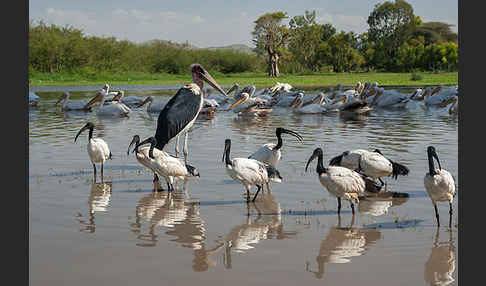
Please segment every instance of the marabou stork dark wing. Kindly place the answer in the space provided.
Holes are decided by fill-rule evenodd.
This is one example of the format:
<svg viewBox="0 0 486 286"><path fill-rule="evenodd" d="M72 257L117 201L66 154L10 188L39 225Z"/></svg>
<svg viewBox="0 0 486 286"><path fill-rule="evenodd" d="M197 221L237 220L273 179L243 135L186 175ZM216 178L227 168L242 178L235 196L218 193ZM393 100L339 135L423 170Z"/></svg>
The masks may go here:
<svg viewBox="0 0 486 286"><path fill-rule="evenodd" d="M178 90L175 96L173 96L161 111L158 118L157 127L155 137L157 141L156 148L162 150L169 141L180 133L192 120L196 118L200 110L201 96L193 93L192 89L183 87Z"/></svg>

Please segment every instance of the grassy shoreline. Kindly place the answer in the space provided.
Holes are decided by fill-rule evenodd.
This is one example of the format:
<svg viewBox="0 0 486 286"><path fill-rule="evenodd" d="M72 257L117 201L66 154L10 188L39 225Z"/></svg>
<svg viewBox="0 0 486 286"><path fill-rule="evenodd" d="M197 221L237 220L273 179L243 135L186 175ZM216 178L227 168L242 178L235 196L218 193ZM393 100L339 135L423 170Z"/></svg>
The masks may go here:
<svg viewBox="0 0 486 286"><path fill-rule="evenodd" d="M380 86L419 86L445 84L445 85L458 84L458 72L442 72L438 73L426 72L421 72L422 79L418 80L411 80L411 73L319 73L303 75L282 75L277 78L271 78L263 73L222 74L216 73L212 74L216 81L222 85L229 85L236 82L242 85L270 86L277 82L286 82L296 87L306 87L331 86L341 83L346 86L354 86L357 81L366 82L378 82ZM71 86L94 85L102 85L106 83L113 85L134 85L155 84L182 85L191 81L191 75L155 74L136 72L116 73L105 72L97 74L55 73L47 73L31 72L29 75L30 86Z"/></svg>

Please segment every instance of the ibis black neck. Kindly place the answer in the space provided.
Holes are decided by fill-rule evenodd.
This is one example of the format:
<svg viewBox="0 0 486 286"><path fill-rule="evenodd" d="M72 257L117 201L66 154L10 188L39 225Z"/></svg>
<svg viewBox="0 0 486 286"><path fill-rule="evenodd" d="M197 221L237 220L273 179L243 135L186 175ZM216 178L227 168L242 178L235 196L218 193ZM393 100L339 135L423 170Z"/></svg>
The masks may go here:
<svg viewBox="0 0 486 286"><path fill-rule="evenodd" d="M436 174L435 169L435 168L433 160L433 154L429 153L428 156L429 172L430 175L433 176Z"/></svg>
<svg viewBox="0 0 486 286"><path fill-rule="evenodd" d="M323 157L322 153L318 155L318 161L316 169L316 171L319 175L326 172L326 170L323 165Z"/></svg>

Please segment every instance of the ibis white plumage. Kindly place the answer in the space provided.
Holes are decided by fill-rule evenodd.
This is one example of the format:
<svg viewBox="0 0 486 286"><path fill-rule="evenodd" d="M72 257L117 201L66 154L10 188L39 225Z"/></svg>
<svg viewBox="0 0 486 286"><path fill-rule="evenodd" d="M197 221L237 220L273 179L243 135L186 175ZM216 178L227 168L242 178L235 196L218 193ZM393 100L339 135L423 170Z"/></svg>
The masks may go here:
<svg viewBox="0 0 486 286"><path fill-rule="evenodd" d="M281 148L283 145L283 141L281 135L284 134L288 134L296 137L300 141L304 141L301 135L294 131L278 127L275 132L277 139L277 144L273 143L267 143L262 146L255 152L248 157L250 159L254 159L260 161L269 165L275 168L281 157Z"/></svg>
<svg viewBox="0 0 486 286"><path fill-rule="evenodd" d="M380 150L376 149L373 152L362 149L352 150L343 152L342 154L331 159L329 163L331 165L345 167L352 170L358 170L365 175L374 179L379 179L383 187L384 183L381 178L382 177L392 175L393 179L397 179L398 175L408 175L409 169L405 166L403 164L397 163L383 156Z"/></svg>
<svg viewBox="0 0 486 286"><path fill-rule="evenodd" d="M273 167L258 160L246 158L230 158L231 140L226 138L225 143L225 147L222 160L225 164L227 174L233 179L241 183L245 188L247 192L247 201L250 201L250 190L251 186L256 185L258 189L253 199L254 202L263 186L264 183L268 183L272 178L281 179L279 172Z"/></svg>
<svg viewBox="0 0 486 286"><path fill-rule="evenodd" d="M450 217L449 222L449 227L451 227L453 210L452 203L456 192L455 187L455 183L453 178L451 174L446 170L441 168L440 162L436 151L434 146L429 146L427 149L429 169L424 178L424 185L431 199L434 206L437 222L438 226L440 226L439 215L437 207L437 202L444 201L450 202L449 203L450 208L449 213ZM435 168L433 159L436 159L439 166L438 170Z"/></svg>
<svg viewBox="0 0 486 286"><path fill-rule="evenodd" d="M94 124L89 121L84 127L80 129L74 140L75 143L80 134L85 130L89 130L88 142L87 147L88 154L93 165L94 173L94 178L96 182L96 163L101 163L101 178L103 183L103 166L107 159L111 159L112 155L107 143L101 138L93 138L93 134Z"/></svg>
<svg viewBox="0 0 486 286"><path fill-rule="evenodd" d="M350 203L353 215L355 214L354 203L359 203L359 196L364 195L365 189L365 182L361 176L361 175L354 171L344 167L336 166L330 166L326 168L323 165L323 152L321 148L316 148L307 163L305 170L307 171L310 162L317 157L318 161L316 171L318 175L320 183L327 189L329 193L336 197L338 201L338 214L340 214L341 206L341 197L351 202Z"/></svg>
<svg viewBox="0 0 486 286"><path fill-rule="evenodd" d="M195 168L182 162L177 158L172 156L161 150L155 148L157 142L155 137L150 137L145 140L137 144L135 148L137 148L142 145L150 143L150 147L148 151L148 159L144 154L143 160L152 166L149 168L157 174L165 179L167 183L169 191L175 191L174 184L175 179L179 179L184 180L191 176L199 176L199 174Z"/></svg>

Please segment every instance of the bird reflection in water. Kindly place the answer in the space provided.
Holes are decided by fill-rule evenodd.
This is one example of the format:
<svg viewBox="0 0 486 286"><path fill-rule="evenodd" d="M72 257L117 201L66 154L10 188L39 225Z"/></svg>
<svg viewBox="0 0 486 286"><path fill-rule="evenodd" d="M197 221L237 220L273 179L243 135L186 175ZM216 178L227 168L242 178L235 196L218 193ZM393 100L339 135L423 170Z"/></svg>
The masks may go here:
<svg viewBox="0 0 486 286"><path fill-rule="evenodd" d="M384 192L380 192L372 195L368 195L365 199L360 199L360 203L358 205L358 211L363 214L374 216L379 216L383 215L388 212L389 207L398 206L404 204L408 199L409 194L387 191Z"/></svg>
<svg viewBox="0 0 486 286"><path fill-rule="evenodd" d="M194 255L192 267L195 272L206 271L217 264L210 257L225 245L220 241L216 241L217 245L211 249L206 249L205 222L201 219L199 211L198 202L189 202L185 186L184 190L169 192L154 192L140 199L136 208L136 222L131 224L131 231L138 234L137 238L143 242L137 243L137 246L146 247L155 247L158 241L156 231L159 226L166 229L165 234L175 238L169 240L180 243L184 247L190 248L194 250ZM148 233L142 233L142 228L143 220L147 221L149 225Z"/></svg>
<svg viewBox="0 0 486 286"><path fill-rule="evenodd" d="M233 227L229 234L225 237L226 245L224 260L224 264L227 269L231 269L232 265L231 252L244 253L251 249L262 240L271 239L277 239L281 240L295 235L298 233L294 231L284 231L281 216L281 212L280 203L277 202L275 197L270 192L266 192L259 197L255 201L247 204L247 216L244 223ZM256 213L256 217L252 221L251 216L252 213Z"/></svg>
<svg viewBox="0 0 486 286"><path fill-rule="evenodd" d="M112 190L112 183L93 183L91 189L90 195L88 200L89 204L89 220L79 219L81 226L80 231L84 232L93 233L95 232L95 212L106 212L110 201Z"/></svg>
<svg viewBox="0 0 486 286"><path fill-rule="evenodd" d="M325 239L321 243L319 252L316 258L318 269L318 271L314 271L310 270L310 263L306 262L306 271L314 273L317 279L322 279L325 271L324 264L327 263L334 263L338 264L349 263L352 257L360 256L365 254L368 245L373 244L381 238L381 232L375 229L362 229L354 228L354 216L353 216L349 227L341 227L341 216L338 214L338 225L330 229Z"/></svg>
<svg viewBox="0 0 486 286"><path fill-rule="evenodd" d="M452 230L449 230L449 241L443 242L439 242L439 233L441 229L437 228L436 235L430 256L425 265L424 277L425 281L428 285L439 285L443 286L448 285L455 281L453 274L455 270L455 249Z"/></svg>

